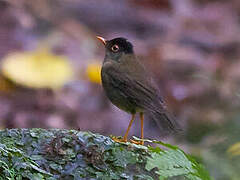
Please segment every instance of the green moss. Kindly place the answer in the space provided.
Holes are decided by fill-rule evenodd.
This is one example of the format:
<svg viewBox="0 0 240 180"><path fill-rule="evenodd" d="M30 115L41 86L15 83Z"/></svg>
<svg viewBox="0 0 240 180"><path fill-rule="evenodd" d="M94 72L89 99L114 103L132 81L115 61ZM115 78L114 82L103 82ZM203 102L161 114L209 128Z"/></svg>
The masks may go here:
<svg viewBox="0 0 240 180"><path fill-rule="evenodd" d="M203 168L199 169L199 165L188 157L185 153L176 147L161 143L168 149L164 150L157 148L135 145L128 143L115 143L108 137L88 132L82 132L71 130L60 130L54 129L50 130L38 129L7 129L0 132L0 179L32 179L36 180L41 179L51 180L58 179L81 179L88 178L108 180L115 179L156 179L172 177L186 177L192 179L195 177L201 178L198 173L205 173L209 177L207 173ZM156 141L150 141L153 143L160 143Z"/></svg>

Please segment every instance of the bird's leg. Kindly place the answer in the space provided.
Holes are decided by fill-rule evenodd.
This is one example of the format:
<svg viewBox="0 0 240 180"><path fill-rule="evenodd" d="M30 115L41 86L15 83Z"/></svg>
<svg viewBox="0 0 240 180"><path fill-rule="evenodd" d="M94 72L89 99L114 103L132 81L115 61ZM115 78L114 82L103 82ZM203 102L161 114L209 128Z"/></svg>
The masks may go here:
<svg viewBox="0 0 240 180"><path fill-rule="evenodd" d="M129 124L126 132L123 139L125 141L127 141L127 137L133 122L135 118L135 114L132 114L132 118Z"/></svg>
<svg viewBox="0 0 240 180"><path fill-rule="evenodd" d="M128 132L129 134L130 129L135 118L135 114L132 114L132 117L127 129L127 130L123 138L121 139L119 139L115 137L111 138L116 142L127 142Z"/></svg>
<svg viewBox="0 0 240 180"><path fill-rule="evenodd" d="M144 145L144 140L143 142L144 135L144 131L143 126L144 116L143 112L140 112L141 127L141 139L143 140L139 141L131 140L132 143L137 144Z"/></svg>

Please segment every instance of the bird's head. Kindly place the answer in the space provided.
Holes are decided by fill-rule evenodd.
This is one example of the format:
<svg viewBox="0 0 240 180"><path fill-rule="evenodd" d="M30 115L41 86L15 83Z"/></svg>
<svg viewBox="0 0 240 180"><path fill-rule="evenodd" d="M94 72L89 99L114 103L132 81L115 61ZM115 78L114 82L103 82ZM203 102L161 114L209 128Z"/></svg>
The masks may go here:
<svg viewBox="0 0 240 180"><path fill-rule="evenodd" d="M107 59L116 60L114 61L119 61L122 56L126 54L133 54L133 45L126 39L121 37L115 38L111 40L105 40L104 38L97 36L98 39L105 45L106 53L105 55Z"/></svg>

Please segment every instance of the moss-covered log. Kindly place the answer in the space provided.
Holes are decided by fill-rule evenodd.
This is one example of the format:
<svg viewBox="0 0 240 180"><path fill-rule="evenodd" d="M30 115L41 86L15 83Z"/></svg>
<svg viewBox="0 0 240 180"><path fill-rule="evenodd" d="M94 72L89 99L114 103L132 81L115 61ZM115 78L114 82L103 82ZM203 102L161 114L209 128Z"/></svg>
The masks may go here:
<svg viewBox="0 0 240 180"><path fill-rule="evenodd" d="M211 178L203 167L194 161L191 157L175 146L156 141L151 142L160 144L168 149L163 150L159 147L154 148L149 146L143 146L126 143L115 143L108 137L88 132L83 132L72 130L59 130L55 129L51 130L37 129L7 129L0 131L0 179L23 179L40 180L44 179L48 180L61 179L71 180L88 179L104 179L108 180L115 179L166 179L170 177L176 179L187 179L206 180Z"/></svg>

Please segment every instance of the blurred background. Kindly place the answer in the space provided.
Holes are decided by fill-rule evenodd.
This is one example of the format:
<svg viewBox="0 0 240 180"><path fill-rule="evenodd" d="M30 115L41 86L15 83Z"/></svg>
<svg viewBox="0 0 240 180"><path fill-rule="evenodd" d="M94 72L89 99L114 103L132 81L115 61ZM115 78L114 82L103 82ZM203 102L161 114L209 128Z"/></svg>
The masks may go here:
<svg viewBox="0 0 240 180"><path fill-rule="evenodd" d="M240 35L240 1L236 0L125 0L118 1L100 0L0 0L0 128L31 128L35 127L76 129L95 132L107 135L123 135L130 120L130 115L114 107L106 97L101 86L100 71L105 52L103 45L96 38L96 34L108 39L119 37L125 37L134 44L135 52L159 85L159 89L167 103L169 108L175 115L184 130L180 135L172 136L162 136L154 122L145 120L145 138L152 138L166 141L178 145L205 165L214 179L223 180L238 180L240 176ZM137 118L131 130L130 135L140 136L140 124Z"/></svg>

